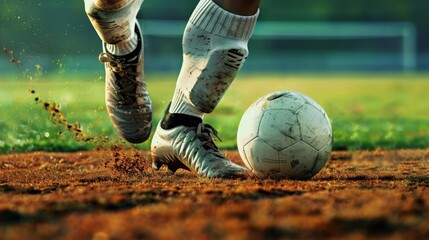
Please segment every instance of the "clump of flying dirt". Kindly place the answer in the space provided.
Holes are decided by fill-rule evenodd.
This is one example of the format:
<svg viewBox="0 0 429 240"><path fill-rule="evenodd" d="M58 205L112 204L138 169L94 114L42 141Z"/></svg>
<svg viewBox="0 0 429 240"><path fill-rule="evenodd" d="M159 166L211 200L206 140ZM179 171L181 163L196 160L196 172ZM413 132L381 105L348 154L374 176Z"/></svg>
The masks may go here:
<svg viewBox="0 0 429 240"><path fill-rule="evenodd" d="M96 146L95 150L101 154L101 152L109 152L108 156L103 154L102 158L106 159L105 166L113 170L121 175L135 176L143 174L145 159L140 152L124 141L119 139L111 139L105 135L91 135L84 132L80 123L77 121L73 123L67 120L66 116L61 111L61 106L59 103L45 100L43 100L36 94L36 90L32 88L29 88L29 92L34 96L34 101L42 106L44 110L48 112L48 117L51 123L59 129L58 134L59 136L63 136L65 132L69 132L74 140L88 144L93 144ZM13 50L9 50L4 47L3 52L8 55L10 62L16 64L19 68L21 65L21 61L15 58L13 54ZM36 64L37 68L39 69L41 65Z"/></svg>
<svg viewBox="0 0 429 240"><path fill-rule="evenodd" d="M109 148L109 152L111 159L111 161L105 163L106 167L114 170L120 175L130 176L132 177L141 176L145 168L146 161L139 151L133 148L125 149L123 145L114 145Z"/></svg>
<svg viewBox="0 0 429 240"><path fill-rule="evenodd" d="M77 120L75 123L70 123L67 119L61 112L61 107L59 103L42 100L36 95L34 98L37 104L42 104L43 108L48 112L48 117L50 121L56 126L62 126L66 131L70 132L75 140L79 142L90 143L90 142L100 146L104 145L108 143L108 137L101 135L95 136L91 136L83 132L81 125ZM36 91L33 89L29 89L31 94L36 94ZM64 132L59 130L58 135L62 136Z"/></svg>
<svg viewBox="0 0 429 240"><path fill-rule="evenodd" d="M3 52L9 56L9 61L15 64L19 67L21 66L21 60L16 59L14 56L14 51L12 50L8 50L7 48L3 48Z"/></svg>

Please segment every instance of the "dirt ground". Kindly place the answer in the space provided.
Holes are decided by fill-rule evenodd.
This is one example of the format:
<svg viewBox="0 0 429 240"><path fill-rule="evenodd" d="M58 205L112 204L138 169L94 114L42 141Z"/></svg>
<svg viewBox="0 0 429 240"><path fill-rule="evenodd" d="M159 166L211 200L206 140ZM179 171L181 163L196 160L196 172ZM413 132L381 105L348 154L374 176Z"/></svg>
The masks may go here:
<svg viewBox="0 0 429 240"><path fill-rule="evenodd" d="M154 172L150 167L147 152L140 153L134 150L111 149L111 150L71 153L47 153L43 152L0 155L0 239L210 239L402 239L429 239L429 150L417 150L342 152L334 152L324 169L312 179L308 181L260 179L250 177L244 180L213 180L201 179L188 172L180 171L173 175L166 171ZM235 162L242 162L236 152L225 152Z"/></svg>

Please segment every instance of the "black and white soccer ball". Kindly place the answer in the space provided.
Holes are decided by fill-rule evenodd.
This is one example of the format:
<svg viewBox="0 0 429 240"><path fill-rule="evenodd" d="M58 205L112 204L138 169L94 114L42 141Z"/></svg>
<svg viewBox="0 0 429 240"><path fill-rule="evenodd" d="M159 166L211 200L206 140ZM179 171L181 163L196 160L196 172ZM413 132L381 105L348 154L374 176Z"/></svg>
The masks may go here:
<svg viewBox="0 0 429 240"><path fill-rule="evenodd" d="M237 136L237 144L240 155L246 166L252 170L256 175L263 177L275 177L295 179L308 179L314 176L323 168L329 157L332 150L333 138L331 123L325 111L319 104L309 97L297 92L289 91L279 91L267 95L261 98L249 107L242 117L239 126Z"/></svg>

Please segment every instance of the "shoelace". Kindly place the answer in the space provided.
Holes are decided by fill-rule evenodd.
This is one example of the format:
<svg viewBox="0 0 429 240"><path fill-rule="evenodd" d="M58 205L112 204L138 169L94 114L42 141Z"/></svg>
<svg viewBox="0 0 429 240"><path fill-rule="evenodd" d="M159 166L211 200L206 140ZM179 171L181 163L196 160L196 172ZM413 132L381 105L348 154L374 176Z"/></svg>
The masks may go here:
<svg viewBox="0 0 429 240"><path fill-rule="evenodd" d="M138 63L131 63L135 58L131 59L127 61L123 58L116 58L106 53L101 53L99 57L100 62L104 63L108 63L113 71L121 77L116 79L119 81L117 83L120 88L121 89L117 89L117 92L126 96L133 97L138 97L135 90L137 85L138 87L142 83L135 81L137 74L133 67L137 67ZM123 97L122 95L122 100L124 101L131 98Z"/></svg>
<svg viewBox="0 0 429 240"><path fill-rule="evenodd" d="M224 156L219 152L218 147L214 144L214 140L212 136L216 137L219 141L222 141L218 135L218 133L212 126L208 124L200 123L196 128L196 135L190 140L193 141L199 139L201 142L198 148L203 147L206 151L205 155L212 153L220 157ZM195 128L187 128L186 133L194 129Z"/></svg>

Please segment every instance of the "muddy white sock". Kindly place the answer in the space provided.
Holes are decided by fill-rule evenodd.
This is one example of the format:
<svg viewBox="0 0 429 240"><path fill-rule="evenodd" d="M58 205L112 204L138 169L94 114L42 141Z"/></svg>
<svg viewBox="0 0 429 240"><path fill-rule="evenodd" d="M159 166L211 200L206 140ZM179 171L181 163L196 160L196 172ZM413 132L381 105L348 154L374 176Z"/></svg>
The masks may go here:
<svg viewBox="0 0 429 240"><path fill-rule="evenodd" d="M248 54L247 43L253 31L259 12L251 16L242 16L231 13L223 9L211 0L201 0L191 16L186 27L183 39L183 64L176 85L174 96L169 111L172 113L180 113L199 117L203 117L204 113L209 113L213 111L242 66Z"/></svg>
<svg viewBox="0 0 429 240"><path fill-rule="evenodd" d="M127 54L132 52L137 47L138 43L138 38L136 34L134 33L133 32L131 39L126 41L125 40L116 44L106 44L106 48L108 52L116 56L123 56Z"/></svg>
<svg viewBox="0 0 429 240"><path fill-rule="evenodd" d="M106 43L106 49L111 53L118 56L125 55L133 51L137 46L137 37L135 33L136 17L143 0L131 0L115 1L113 4L108 1L85 0L85 10L92 24L102 41ZM100 2L102 2L103 6L100 6Z"/></svg>

